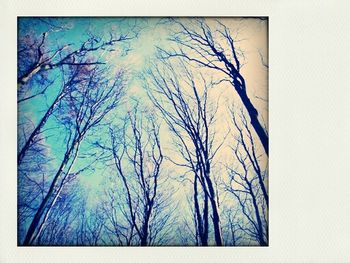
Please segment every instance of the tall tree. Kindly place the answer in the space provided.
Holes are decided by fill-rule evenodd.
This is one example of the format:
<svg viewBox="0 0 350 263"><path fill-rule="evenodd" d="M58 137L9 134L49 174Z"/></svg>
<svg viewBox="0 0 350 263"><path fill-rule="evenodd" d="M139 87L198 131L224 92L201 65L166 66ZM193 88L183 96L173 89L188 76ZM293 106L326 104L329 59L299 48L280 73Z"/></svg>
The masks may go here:
<svg viewBox="0 0 350 263"><path fill-rule="evenodd" d="M228 172L230 180L226 188L229 192L233 194L236 199L247 222L248 227L239 226L243 231L257 241L259 245L264 246L268 244L267 238L268 234L268 230L266 214L268 205L268 197L267 190L265 186L266 180L266 171L260 168L263 160L259 158L254 145L254 141L247 122L242 110L240 112L240 120L239 122L233 110L231 110L233 124L238 132L235 138L235 146L231 147L237 166L228 167Z"/></svg>
<svg viewBox="0 0 350 263"><path fill-rule="evenodd" d="M105 51L106 49L113 50L112 48L116 43L128 40L135 36L123 35L115 37L111 34L110 39L106 41L92 34L79 48L72 51L71 44L62 44L62 46L52 50L48 47L47 40L48 32L44 32L41 38L37 39L33 39L33 37L27 35L19 37L18 58L18 103L26 102L39 96L47 94L47 89L54 84L61 86L61 87L49 104L43 115L33 130L28 135L24 143L20 147L18 151L17 162L20 165L28 150L32 145L36 143L38 137L46 123L61 101L70 91L71 87L81 81L81 77L89 66L104 64L106 63L97 58L98 52ZM62 81L57 77L51 81L48 76L48 72L57 69ZM35 83L28 83L33 78L37 79Z"/></svg>
<svg viewBox="0 0 350 263"><path fill-rule="evenodd" d="M121 34L115 38L111 32L110 39L106 40L103 39L90 33L89 38L82 43L80 47L74 49L74 45L70 43L63 43L58 47L54 49L47 43L48 34L55 34L51 31L46 31L36 38L28 34L20 37L18 45L18 75L17 82L20 87L30 81L34 76L39 75L43 76L45 72L59 68L65 65L72 66L87 66L92 65L105 64L105 62L101 61L94 57L97 51L104 50L113 50L114 45L118 42L129 40L135 38L136 34L132 31L128 34Z"/></svg>
<svg viewBox="0 0 350 263"><path fill-rule="evenodd" d="M232 85L248 113L251 124L259 138L267 155L268 155L268 136L267 132L259 119L259 112L252 102L248 95L246 81L241 72L242 63L240 61L240 57L236 47L236 43L228 27L218 20L214 30L205 22L205 19L198 18L190 21L185 22L179 19L171 19L172 22L179 26L180 30L170 39L179 45L177 50L168 51L160 48L163 58L181 57L200 66L215 70L224 74Z"/></svg>
<svg viewBox="0 0 350 263"><path fill-rule="evenodd" d="M164 158L159 137L159 127L156 123L156 120L151 115L146 116L136 106L134 110L130 111L119 136L117 137L117 133L112 130L110 132L114 162L117 173L121 180L124 188L128 220L130 224L130 229L135 231L139 239L139 245L144 246L152 244L158 233L165 225L169 217L157 218L162 212L160 209L165 209L163 204L164 200L159 192L159 188L161 172L161 166ZM157 222L162 224L158 230L154 228L152 233L152 226Z"/></svg>
<svg viewBox="0 0 350 263"><path fill-rule="evenodd" d="M213 158L222 144L215 145L215 132L211 128L215 121L215 114L217 110L217 104L209 104L208 92L212 84L207 82L202 75L198 81L184 63L179 60L180 67L175 67L169 61L163 60L161 64L156 66L149 74L151 78L151 86L149 96L152 101L164 118L170 130L176 139L177 148L186 163L180 165L188 168L193 174L193 193L194 209L196 216L196 220L197 232L200 238L202 245L208 245L209 213L208 202L211 206L211 217L214 230L215 243L219 246L223 245L220 223L219 208L218 209L217 195L213 181L213 176L211 171ZM203 196L202 207L201 210L199 201L200 195L199 187L201 187Z"/></svg>
<svg viewBox="0 0 350 263"><path fill-rule="evenodd" d="M261 163L264 159L264 156L261 156L257 151L253 135L249 126L249 124L244 114L244 111L241 109L239 113L240 122L238 121L235 113L233 108L230 109L233 124L237 132L236 140L238 140L243 152L245 153L247 158L248 158L247 163L249 163L253 169L258 179L259 185L261 190L263 194L264 200L268 208L269 202L269 198L267 189L266 184L266 170L261 167Z"/></svg>
<svg viewBox="0 0 350 263"><path fill-rule="evenodd" d="M61 123L65 126L67 134L66 143L66 150L63 158L51 182L50 187L34 216L29 227L24 241L24 245L30 245L34 240L36 231L39 231L38 227L42 224L41 220L45 220L46 216L50 212L58 197L61 191L65 181L78 157L80 147L86 136L88 131L95 128L96 129L100 123L109 112L117 107L123 92L123 83L122 73L116 75L112 80L106 77L109 72L96 66L92 66L84 81L80 83L74 88L60 105L58 112L58 117Z"/></svg>

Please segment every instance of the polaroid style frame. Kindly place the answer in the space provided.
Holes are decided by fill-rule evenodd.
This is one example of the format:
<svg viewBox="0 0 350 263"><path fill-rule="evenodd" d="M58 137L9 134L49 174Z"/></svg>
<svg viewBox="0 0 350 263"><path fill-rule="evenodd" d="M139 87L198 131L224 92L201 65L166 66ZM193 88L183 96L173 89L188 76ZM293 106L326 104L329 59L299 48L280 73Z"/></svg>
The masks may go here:
<svg viewBox="0 0 350 263"><path fill-rule="evenodd" d="M347 16L350 5L344 0L332 1L249 1L225 0L220 2L204 1L155 1L127 0L96 2L89 0L81 0L72 2L33 0L22 2L18 0L3 0L0 4L2 12L0 27L2 41L0 45L1 57L0 70L1 74L0 119L1 126L0 141L0 199L1 203L0 218L0 262L170 262L349 262L350 228L350 196L349 192L350 178L347 166L350 146L349 60L350 24ZM269 214L269 247L216 247L204 248L182 247L116 247L17 247L17 204L16 200L17 178L16 155L17 134L16 119L16 68L17 16L245 16L269 16L269 135L270 139L269 182L270 203Z"/></svg>

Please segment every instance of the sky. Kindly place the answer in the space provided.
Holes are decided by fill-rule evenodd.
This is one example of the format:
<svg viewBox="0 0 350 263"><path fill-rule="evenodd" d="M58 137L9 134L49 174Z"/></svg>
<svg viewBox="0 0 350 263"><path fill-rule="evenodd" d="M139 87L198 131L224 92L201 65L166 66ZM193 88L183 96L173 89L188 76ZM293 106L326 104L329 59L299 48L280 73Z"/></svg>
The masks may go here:
<svg viewBox="0 0 350 263"><path fill-rule="evenodd" d="M111 72L120 69L126 70L128 77L126 94L120 112L113 114L113 118L122 117L136 98L143 104L151 105L146 93L144 80L145 74L150 67L152 62L156 61L156 53L157 47L171 49L177 46L169 40L176 28L174 25L170 25L159 18L63 18L63 22L68 29L48 34L48 43L52 46L59 46L63 43L74 43L73 47L78 47L87 37L90 32L108 39L110 33L117 35L121 33L133 34L132 30L139 31L138 36L128 43L117 44L114 52L102 52L101 57L111 68ZM267 22L255 19L219 18L220 22L226 24L237 39L236 48L242 51L245 57L241 57L244 65L240 73L245 77L248 93L253 103L257 108L264 123L268 126L268 78L267 69L262 63L268 63L268 45ZM240 108L240 101L231 85L224 82L210 90L210 100L214 102L219 101L218 105L217 120L214 128L217 132L218 140L221 141L232 127L228 110L228 105L234 104ZM99 203L99 196L107 182L106 178L110 172L103 164L99 164L97 169L81 174L79 181L85 190L87 203L92 207ZM20 105L18 109L19 113L19 119L24 116L30 116L36 124L41 118L44 111L58 92L62 82L58 80L53 86L49 88L47 94ZM54 167L59 163L63 156L65 150L62 144L65 136L54 119L50 119L45 128L54 128L48 132L49 136L45 143L47 144L53 157L52 163ZM232 136L228 136L214 162L218 164L213 170L219 174L223 166L233 161L230 146L233 140ZM177 160L181 159L174 148L173 137L163 122L161 130L160 137L165 154ZM47 24L34 21L34 26L27 28L26 23L31 18L21 19L19 25L19 36L27 33L37 35L47 30ZM183 199L180 203L186 208L185 195L188 189L176 180L171 181L175 189L180 189L174 194L173 199ZM168 161L165 161L163 168L173 179L186 171ZM211 70L204 70L203 74L214 79L221 79L221 74ZM88 161L81 159L77 162L75 169L85 165ZM210 26L215 24L215 18L207 18L207 22ZM268 158L262 159L262 165L266 167ZM262 153L262 146L257 150ZM118 120L114 123L118 125ZM85 147L83 143L83 152Z"/></svg>

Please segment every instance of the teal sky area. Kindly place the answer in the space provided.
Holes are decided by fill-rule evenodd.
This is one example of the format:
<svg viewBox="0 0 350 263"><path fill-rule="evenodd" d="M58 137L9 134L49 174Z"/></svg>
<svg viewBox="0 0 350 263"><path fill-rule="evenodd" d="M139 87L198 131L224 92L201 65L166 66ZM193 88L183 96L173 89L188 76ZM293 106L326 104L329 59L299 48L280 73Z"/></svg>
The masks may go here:
<svg viewBox="0 0 350 263"><path fill-rule="evenodd" d="M100 37L105 41L110 40L110 34L116 38L121 34L133 37L132 41L120 42L114 46L115 52L103 52L98 54L98 60L108 63L112 69L123 69L127 71L128 78L127 87L128 93L124 100L123 107L134 99L142 100L146 95L142 88L142 83L140 77L142 72L146 69L148 61L153 55L155 51L155 43L159 44L166 39L166 32L158 26L159 18L146 19L104 18L61 18L59 22L63 22L67 30L61 30L51 27L45 23L46 19L28 18L20 18L18 32L20 37L26 34L40 36L44 32L49 31L47 38L47 44L51 47L61 47L70 43L73 50L79 48L83 42L87 40L90 34ZM50 72L50 77L57 79L48 89L45 96L39 96L29 101L29 103L22 103L19 107L19 120L24 117L29 117L37 124L62 87L63 82L58 70ZM64 155L65 150L64 141L66 136L64 128L58 126L55 118L50 118L44 127L49 131L45 143L50 151L52 159L52 167L57 167ZM96 169L80 175L80 181L88 188L94 190L98 190L98 186L101 182L105 173L103 165L98 165L102 170ZM81 145L82 156L85 157L78 160L73 171L85 166L91 161L86 156L88 155L86 142ZM97 131L89 131L91 138L87 143L94 141L94 137L92 133ZM51 21L55 24L55 20Z"/></svg>

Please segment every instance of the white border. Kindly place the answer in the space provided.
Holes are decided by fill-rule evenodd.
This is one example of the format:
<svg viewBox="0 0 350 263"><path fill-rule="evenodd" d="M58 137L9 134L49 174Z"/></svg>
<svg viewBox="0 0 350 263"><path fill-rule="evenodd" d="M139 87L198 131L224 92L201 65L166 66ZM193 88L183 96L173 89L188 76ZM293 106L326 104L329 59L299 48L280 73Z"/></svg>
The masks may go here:
<svg viewBox="0 0 350 263"><path fill-rule="evenodd" d="M0 81L1 85L0 102L0 196L1 200L0 221L0 262L157 262L324 262L350 262L350 254L348 250L350 243L350 173L348 168L350 143L350 104L349 61L350 25L346 10L350 10L347 1L303 0L289 1L240 1L236 0L212 1L206 0L198 1L178 0L170 1L114 0L102 1L82 0L38 1L0 0L1 19L0 24L1 40ZM269 26L270 79L269 86L270 176L270 246L266 248L182 248L178 247L160 248L31 248L17 247L16 226L16 48L16 15L113 16L169 16L173 15L190 16L253 16L266 15L270 17Z"/></svg>

